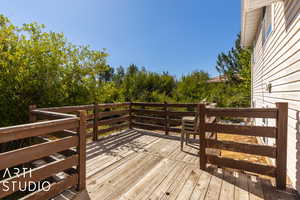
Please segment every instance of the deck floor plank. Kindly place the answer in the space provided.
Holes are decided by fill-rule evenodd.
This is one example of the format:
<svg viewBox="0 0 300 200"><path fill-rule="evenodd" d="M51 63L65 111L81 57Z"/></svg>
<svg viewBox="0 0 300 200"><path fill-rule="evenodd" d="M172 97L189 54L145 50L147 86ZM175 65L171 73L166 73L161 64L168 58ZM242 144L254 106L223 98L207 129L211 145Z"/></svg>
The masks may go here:
<svg viewBox="0 0 300 200"><path fill-rule="evenodd" d="M209 184L212 176L208 172L204 171L201 174L197 184L194 189L190 198L190 200L204 200L204 199L206 195Z"/></svg>
<svg viewBox="0 0 300 200"><path fill-rule="evenodd" d="M239 176L234 176L233 171L217 169L212 167L205 171L199 170L198 143L193 143L184 146L184 151L180 151L180 139L174 139L175 137L169 137L151 132L146 132L138 130L128 130L130 131L109 136L106 142L105 138L99 141L88 144L87 159L87 190L92 200L171 200L210 200L214 199L227 200L242 199L257 200L264 199L268 200L279 199L296 199L295 197L285 193L275 192L276 190L270 181L262 181L259 177L251 179L252 176L235 172ZM63 194L60 198L67 196Z"/></svg>
<svg viewBox="0 0 300 200"><path fill-rule="evenodd" d="M212 175L208 188L205 198L205 200L217 200L219 199L222 185L222 180L223 176L222 171L220 171L217 169L212 169Z"/></svg>
<svg viewBox="0 0 300 200"><path fill-rule="evenodd" d="M181 173L174 177L172 184L170 186L160 199L163 200L172 200L176 199L179 194L183 188L185 183L192 172L193 171L193 167L189 166L187 166Z"/></svg>
<svg viewBox="0 0 300 200"><path fill-rule="evenodd" d="M223 200L234 199L234 192L235 186L234 186L236 179L233 175L234 174L226 170L223 170L223 179L221 191L219 200Z"/></svg>
<svg viewBox="0 0 300 200"><path fill-rule="evenodd" d="M191 196L194 190L201 175L202 171L203 170L200 170L194 169L190 174L183 187L180 193L176 199L177 200L183 200L190 199Z"/></svg>
<svg viewBox="0 0 300 200"><path fill-rule="evenodd" d="M187 166L187 165L181 162L180 163L176 163L175 167L171 170L171 171L163 180L148 197L147 199L155 200L159 200L160 199L169 192L168 190L174 181L175 180L177 179L178 175L179 174L183 171L186 170Z"/></svg>
<svg viewBox="0 0 300 200"><path fill-rule="evenodd" d="M263 193L260 181L259 182L258 177L254 176L252 176L248 179L249 193L249 200L263 200Z"/></svg>
<svg viewBox="0 0 300 200"><path fill-rule="evenodd" d="M122 200L132 200L137 199L142 200L147 199L147 198L157 187L164 179L176 165L176 162L168 159L164 159L155 167L134 186L126 193L119 199Z"/></svg>
<svg viewBox="0 0 300 200"><path fill-rule="evenodd" d="M148 173L146 172L152 169L162 158L149 155L145 154L142 154L142 156L135 160L131 162L120 170L112 175L113 176L109 176L103 180L101 182L98 186L95 193L91 197L91 198L100 199L109 199L111 200L116 198L128 189L129 190L134 184L137 181L141 178L143 174Z"/></svg>
<svg viewBox="0 0 300 200"><path fill-rule="evenodd" d="M245 174L240 172L236 172L236 173L238 176L236 180L235 191L235 200L249 200L249 191L248 182L248 178Z"/></svg>

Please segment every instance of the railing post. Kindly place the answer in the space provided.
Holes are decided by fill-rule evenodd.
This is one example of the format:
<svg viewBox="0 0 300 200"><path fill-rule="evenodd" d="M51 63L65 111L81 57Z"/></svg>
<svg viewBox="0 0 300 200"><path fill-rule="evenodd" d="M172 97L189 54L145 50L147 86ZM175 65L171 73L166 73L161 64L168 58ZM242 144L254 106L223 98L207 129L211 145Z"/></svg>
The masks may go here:
<svg viewBox="0 0 300 200"><path fill-rule="evenodd" d="M78 111L78 116L80 119L79 123L79 127L77 131L79 139L79 143L77 147L77 152L79 160L79 163L77 167L78 177L78 185L77 190L81 191L85 189L86 187L86 126L87 118L86 111Z"/></svg>
<svg viewBox="0 0 300 200"><path fill-rule="evenodd" d="M165 135L169 135L169 118L168 105L166 101L164 103L165 117Z"/></svg>
<svg viewBox="0 0 300 200"><path fill-rule="evenodd" d="M31 112L37 108L37 106L35 105L29 105L29 122L32 123L37 121L37 119L36 115L35 115Z"/></svg>
<svg viewBox="0 0 300 200"><path fill-rule="evenodd" d="M205 170L206 168L207 161L206 152L206 143L205 138L206 134L205 131L205 104L198 104L197 107L197 114L199 118L198 121L199 125L198 126L199 130L198 131L199 135L200 151L199 150L200 158L200 169Z"/></svg>
<svg viewBox="0 0 300 200"><path fill-rule="evenodd" d="M129 129L132 129L132 102L130 102L129 105Z"/></svg>
<svg viewBox="0 0 300 200"><path fill-rule="evenodd" d="M276 185L278 189L280 189L285 190L286 188L287 165L287 133L288 113L288 103L276 103L276 107L278 108L277 120L276 121L277 127L276 146L277 150L276 163Z"/></svg>
<svg viewBox="0 0 300 200"><path fill-rule="evenodd" d="M99 107L97 103L94 103L94 108L93 112L94 116L93 121L93 141L94 141L98 140L98 123L99 111Z"/></svg>

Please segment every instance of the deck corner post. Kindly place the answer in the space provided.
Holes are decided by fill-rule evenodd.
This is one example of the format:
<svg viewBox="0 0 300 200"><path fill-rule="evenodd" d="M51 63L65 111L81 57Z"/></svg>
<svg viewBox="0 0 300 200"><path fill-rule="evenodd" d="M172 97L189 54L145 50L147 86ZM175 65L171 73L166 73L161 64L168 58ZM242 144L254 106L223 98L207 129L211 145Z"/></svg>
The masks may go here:
<svg viewBox="0 0 300 200"><path fill-rule="evenodd" d="M168 104L165 100L164 104L165 118L165 135L169 135L169 115L168 108Z"/></svg>
<svg viewBox="0 0 300 200"><path fill-rule="evenodd" d="M133 128L132 123L132 103L130 100L129 105L129 129L132 129Z"/></svg>
<svg viewBox="0 0 300 200"><path fill-rule="evenodd" d="M80 191L84 190L86 187L86 130L87 116L86 111L79 110L81 111L78 111L79 122L79 126L77 131L79 139L79 143L77 147L77 152L79 160L77 168L78 178L78 185L77 190Z"/></svg>
<svg viewBox="0 0 300 200"><path fill-rule="evenodd" d="M277 189L285 190L286 188L287 167L287 133L288 113L288 103L276 103L276 106L278 109L276 124L277 125L276 144L277 149L276 156L276 185Z"/></svg>
<svg viewBox="0 0 300 200"><path fill-rule="evenodd" d="M197 132L199 133L200 152L199 150L200 162L200 169L204 170L206 169L207 159L206 152L206 148L205 125L205 104L201 103L199 104L197 104L197 115L199 118L197 123L199 123L197 127L199 127L198 128Z"/></svg>
<svg viewBox="0 0 300 200"><path fill-rule="evenodd" d="M99 111L99 107L97 103L94 103L94 107L93 112L94 116L93 121L93 141L99 140L98 139L98 123Z"/></svg>
<svg viewBox="0 0 300 200"><path fill-rule="evenodd" d="M37 121L37 119L36 115L31 112L37 108L37 106L35 105L29 105L29 122L32 123Z"/></svg>

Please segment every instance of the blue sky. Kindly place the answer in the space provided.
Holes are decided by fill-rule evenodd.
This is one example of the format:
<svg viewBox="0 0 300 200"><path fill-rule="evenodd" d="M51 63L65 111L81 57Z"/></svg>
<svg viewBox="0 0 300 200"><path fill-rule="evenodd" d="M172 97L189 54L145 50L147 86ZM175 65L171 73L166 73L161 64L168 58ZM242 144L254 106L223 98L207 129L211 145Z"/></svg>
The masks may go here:
<svg viewBox="0 0 300 200"><path fill-rule="evenodd" d="M34 21L46 25L47 30L64 33L68 40L75 44L90 45L92 49L99 49L106 48L109 55L108 62L114 67L121 65L125 67L132 63L152 71L160 72L167 71L178 77L195 70L203 70L212 75L218 75L215 69L216 57L221 51L228 51L233 45L235 39L240 30L240 0L223 0L213 1L191 0L72 0L53 0L49 1L33 0L1 0L0 13L10 18L14 24L20 25Z"/></svg>

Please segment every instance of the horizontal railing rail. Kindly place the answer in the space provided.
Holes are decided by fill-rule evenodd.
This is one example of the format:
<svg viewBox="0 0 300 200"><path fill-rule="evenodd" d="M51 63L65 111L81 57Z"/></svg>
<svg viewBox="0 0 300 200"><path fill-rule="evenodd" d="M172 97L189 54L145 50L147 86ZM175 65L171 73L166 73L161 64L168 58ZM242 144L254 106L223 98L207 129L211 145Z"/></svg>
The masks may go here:
<svg viewBox="0 0 300 200"><path fill-rule="evenodd" d="M56 119L69 118L76 117L76 115L62 113L49 111L43 110L32 110L31 113L36 115L37 116L48 119Z"/></svg>
<svg viewBox="0 0 300 200"><path fill-rule="evenodd" d="M87 130L86 137L91 137L95 140L97 140L99 135L108 133L112 131L125 129L129 127L130 116L129 115L130 112L129 107L132 104L129 102L125 102L123 103L93 104L88 105L70 106L57 107L43 108L37 108L33 107L30 112L34 118L45 119L58 119L74 117L74 113L78 112L80 110L84 110L87 114L86 118L87 122L86 126Z"/></svg>
<svg viewBox="0 0 300 200"><path fill-rule="evenodd" d="M287 130L287 103L278 103L276 108L214 108L210 105L202 104L158 103L127 103L99 104L45 108L37 108L31 105L29 111L30 124L0 128L0 143L6 143L17 140L38 137L44 138L43 142L33 144L29 146L0 153L0 170L27 165L31 165L32 161L51 156L58 153L64 156L64 159L58 159L32 169L30 177L22 176L14 176L0 181L0 198L10 195L19 190L10 190L3 192L5 182L11 187L14 181L26 183L30 181L36 182L45 180L60 172L66 173L66 177L58 182L52 182L50 193L39 190L29 194L23 199L50 198L73 186L77 186L78 190L85 190L85 178L86 136L92 136L94 140L98 140L99 136L114 131L129 128L136 128L148 130L162 130L167 136L170 132L181 133L181 118L187 116L193 116L198 120L197 131L200 138L200 168L205 170L208 163L223 167L237 169L274 177L278 188L284 189L286 184ZM230 151L268 157L275 159L275 166L266 165L208 154L207 148ZM276 140L276 145L272 146L260 144L247 144L235 141L228 141L213 139L206 133L217 133L259 137L268 137ZM228 124L220 123L216 119L225 117L234 118L271 118L276 120L276 126L272 127ZM51 135L53 139L46 139L46 135ZM38 118L44 120L37 122Z"/></svg>
<svg viewBox="0 0 300 200"><path fill-rule="evenodd" d="M36 110L35 106L30 106L30 121L33 123L8 127L0 128L0 139L1 143L11 142L22 139L26 139L34 137L39 137L54 133L71 129L77 130L68 136L60 138L53 138L50 140L42 140L45 142L37 142L28 146L0 153L0 171L12 170L19 169L22 173L4 177L0 182L0 198L6 197L20 190L23 191L33 185L39 188L21 198L24 199L48 199L57 195L70 187L77 186L78 190L85 190L85 161L86 153L85 149L86 119L86 113L83 111L79 111L78 115L69 115L41 110ZM40 160L50 157L58 153L66 152L71 150L73 153L61 159L36 167L33 161ZM50 178L61 172L65 172L65 178L57 182L51 181ZM36 122L36 115L41 115L44 117L55 118L55 120L51 120ZM43 185L46 181L48 189L38 187L35 185ZM26 166L27 171L21 169L25 169ZM75 151L71 149L76 149Z"/></svg>
<svg viewBox="0 0 300 200"><path fill-rule="evenodd" d="M82 109L86 111L86 122L85 126L88 138L92 136L93 140L98 140L100 136L111 132L128 128L135 128L148 130L163 131L167 136L170 132L181 133L181 118L187 116L193 116L198 119L198 129L196 135L200 136L200 168L205 169L208 163L217 165L221 167L227 167L275 177L278 188L284 188L286 184L286 150L287 136L286 131L287 109L287 105L283 103L277 104L277 108L214 108L214 105L202 104L197 104L163 103L128 102L124 103L99 104L48 108L31 108L31 119L56 119L51 121L53 123L59 123L52 127L51 132L63 131L65 133L70 133L79 127L70 122L76 118L74 113ZM268 157L275 159L276 166L271 166L207 154L206 148L230 151ZM268 137L276 140L276 146L271 146L260 144L247 144L234 141L227 141L212 139L218 137L208 137L215 133L230 134L258 137ZM276 120L276 126L272 127L244 125L228 124L217 122L221 118L270 118ZM4 141L7 141L12 138L23 138L21 135L31 134L30 131L20 131L20 134L15 133L16 136L12 135ZM33 136L38 136L49 133L41 128L41 131L34 131Z"/></svg>
<svg viewBox="0 0 300 200"><path fill-rule="evenodd" d="M39 122L22 125L12 126L10 127L0 128L0 139L1 137L0 143L4 143L16 140L32 137L44 135L50 133L61 131L65 129L69 129L78 128L79 124L78 123L78 118L71 118L69 119L60 119L48 121Z"/></svg>
<svg viewBox="0 0 300 200"><path fill-rule="evenodd" d="M74 113L80 110L85 110L87 113L87 137L91 137L95 140L99 139L99 135L104 135L113 131L129 128L137 128L153 130L159 130L164 131L167 136L170 132L181 133L181 118L187 116L196 116L197 112L196 111L198 103L156 103L134 102L126 102L124 103L95 104L89 105L69 106L32 109L31 113L35 118L44 119L58 119L74 117Z"/></svg>
<svg viewBox="0 0 300 200"><path fill-rule="evenodd" d="M157 130L164 131L167 136L170 132L181 133L181 121L182 117L192 116L197 117L196 109L198 104L194 103L154 103L136 102L131 104L131 114L132 126L137 128L153 130Z"/></svg>
<svg viewBox="0 0 300 200"><path fill-rule="evenodd" d="M206 108L206 114L207 116L226 117L236 117L255 118L277 118L277 115L278 109L274 108Z"/></svg>
<svg viewBox="0 0 300 200"><path fill-rule="evenodd" d="M60 113L69 113L76 112L82 110L92 110L94 109L94 105L81 105L77 106L70 106L56 107L42 108L38 108L38 110L50 111Z"/></svg>
<svg viewBox="0 0 300 200"><path fill-rule="evenodd" d="M276 184L279 189L285 189L286 185L286 169L287 147L287 103L277 103L277 108L262 108L264 109L250 108L235 109L229 108L206 108L205 105L199 105L200 126L199 130L200 136L200 169L206 169L206 163L213 164L222 167L237 169L274 177L276 178ZM205 123L204 119L209 116L221 117L258 118L271 118L276 120L276 126L272 127L260 126L238 125L219 123ZM257 144L247 144L234 141L211 140L205 137L205 132L215 132L225 134L232 134L236 135L275 138L276 145L272 146ZM206 148L211 148L236 152L269 157L275 159L275 166L261 164L212 155L206 154Z"/></svg>

